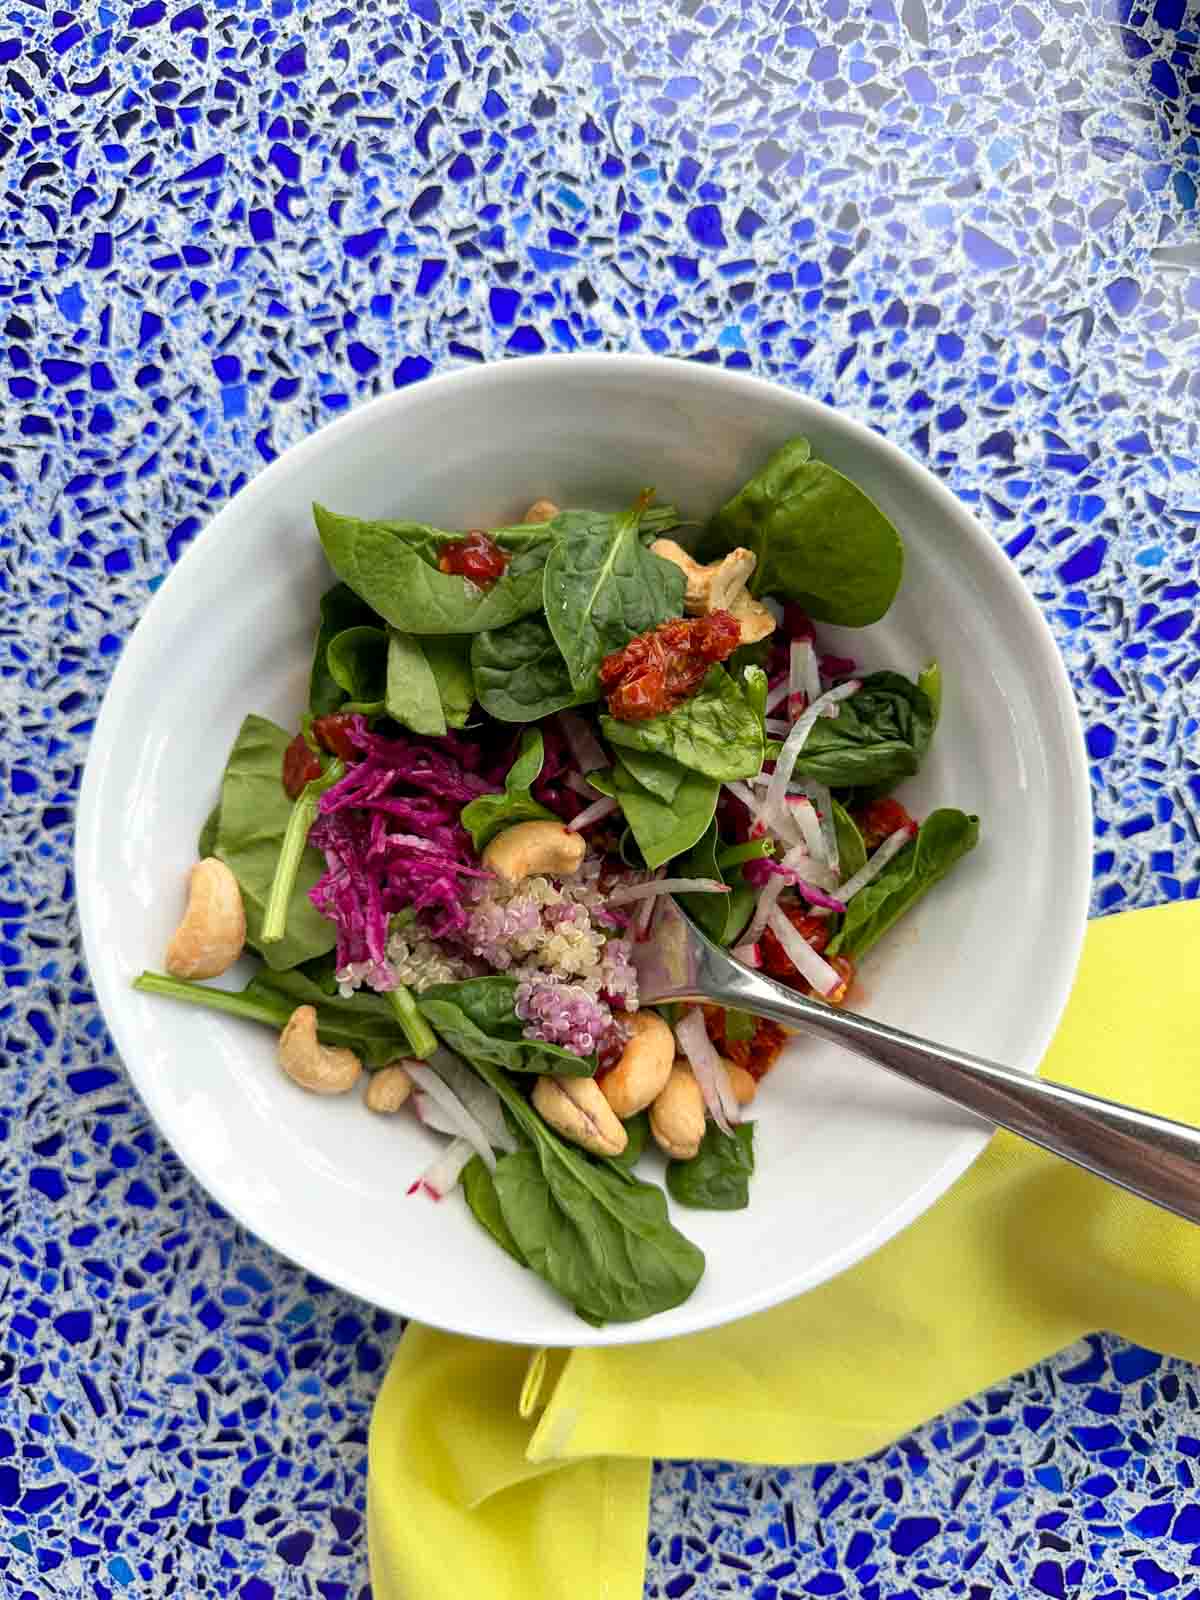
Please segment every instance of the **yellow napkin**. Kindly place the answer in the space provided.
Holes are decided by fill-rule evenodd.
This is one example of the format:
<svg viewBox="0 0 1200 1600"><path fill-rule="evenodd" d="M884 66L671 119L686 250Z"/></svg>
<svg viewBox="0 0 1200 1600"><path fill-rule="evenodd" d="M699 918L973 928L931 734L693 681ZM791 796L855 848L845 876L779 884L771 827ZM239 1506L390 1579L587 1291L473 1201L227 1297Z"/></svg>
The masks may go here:
<svg viewBox="0 0 1200 1600"><path fill-rule="evenodd" d="M1200 1361L1200 1234L1188 1225L1004 1134L997 1134L973 1168L926 1215L864 1263L789 1304L710 1332L656 1344L548 1353L483 1343L411 1325L399 1347L376 1405L370 1437L368 1530L375 1600L437 1600L476 1595L501 1600L637 1600L642 1595L650 1459L659 1455L788 1464L857 1457L878 1449L913 1426L1094 1330L1108 1330L1153 1349ZM1071 1003L1043 1067L1044 1075L1198 1124L1200 1118L1200 907L1178 905L1092 923Z"/></svg>

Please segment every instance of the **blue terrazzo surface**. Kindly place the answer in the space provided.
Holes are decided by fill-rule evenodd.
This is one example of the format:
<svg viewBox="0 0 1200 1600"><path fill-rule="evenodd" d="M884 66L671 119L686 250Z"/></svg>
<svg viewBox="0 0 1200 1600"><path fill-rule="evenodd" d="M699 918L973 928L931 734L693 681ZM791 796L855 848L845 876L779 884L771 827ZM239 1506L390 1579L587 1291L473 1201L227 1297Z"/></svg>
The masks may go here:
<svg viewBox="0 0 1200 1600"><path fill-rule="evenodd" d="M862 416L943 474L1003 543L1056 627L1084 716L1096 798L1096 912L1195 895L1200 884L1200 771L1195 760L1200 308L1198 25L1185 0L858 0L488 3L301 0L88 1L73 10L34 0L0 12L0 964L0 1592L17 1596L354 1596L363 1592L366 1419L396 1325L275 1257L210 1204L155 1133L114 1058L80 962L69 855L73 809L94 712L125 638L167 569L216 508L280 451L361 398L462 362L576 347L648 350L772 375ZM657 1471L646 1593L656 1596L1090 1596L1200 1595L1200 1399L1190 1368L1095 1339L855 1466L789 1472L671 1465Z"/></svg>

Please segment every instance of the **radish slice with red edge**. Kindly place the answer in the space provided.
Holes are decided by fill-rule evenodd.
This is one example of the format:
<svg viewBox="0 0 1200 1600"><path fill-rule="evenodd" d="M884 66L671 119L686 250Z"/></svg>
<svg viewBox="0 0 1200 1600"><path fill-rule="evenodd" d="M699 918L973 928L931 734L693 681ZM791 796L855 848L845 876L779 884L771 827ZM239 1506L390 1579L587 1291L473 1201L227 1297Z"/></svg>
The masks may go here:
<svg viewBox="0 0 1200 1600"><path fill-rule="evenodd" d="M406 1061L406 1070L417 1088L429 1098L455 1134L468 1141L490 1171L495 1169L495 1158L487 1132L476 1117L469 1112L458 1096L432 1067L415 1061Z"/></svg>
<svg viewBox="0 0 1200 1600"><path fill-rule="evenodd" d="M786 954L801 976L809 982L817 993L825 997L835 992L844 982L843 976L817 953L796 929L783 911L775 906L768 915L767 924L779 940Z"/></svg>
<svg viewBox="0 0 1200 1600"><path fill-rule="evenodd" d="M615 905L664 894L687 893L706 893L729 894L730 887L714 879L700 878L662 878L645 883L619 887L608 894L608 903Z"/></svg>
<svg viewBox="0 0 1200 1600"><path fill-rule="evenodd" d="M578 832L604 819L618 809L618 801L607 796L603 796L575 816L566 826L568 831Z"/></svg>
<svg viewBox="0 0 1200 1600"><path fill-rule="evenodd" d="M476 1152L466 1138L458 1138L453 1140L409 1187L406 1193L410 1195L420 1192L435 1200L440 1200L457 1187L463 1171Z"/></svg>
<svg viewBox="0 0 1200 1600"><path fill-rule="evenodd" d="M883 869L916 834L918 830L915 824L908 824L892 833L882 842L860 870L839 887L838 894L846 903L877 877Z"/></svg>
<svg viewBox="0 0 1200 1600"><path fill-rule="evenodd" d="M740 1120L740 1110L725 1066L708 1036L702 1011L693 1006L673 1030L680 1050L686 1057L698 1082L707 1110L724 1134L731 1135L733 1126Z"/></svg>

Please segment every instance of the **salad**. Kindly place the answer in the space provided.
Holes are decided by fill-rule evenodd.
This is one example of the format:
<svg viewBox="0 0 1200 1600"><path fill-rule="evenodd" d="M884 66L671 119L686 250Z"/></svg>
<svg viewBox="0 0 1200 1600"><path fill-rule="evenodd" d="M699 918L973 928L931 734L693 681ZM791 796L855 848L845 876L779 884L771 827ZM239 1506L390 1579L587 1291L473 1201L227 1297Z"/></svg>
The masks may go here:
<svg viewBox="0 0 1200 1600"><path fill-rule="evenodd" d="M336 581L320 600L306 711L295 728L248 714L231 749L163 973L142 973L134 986L275 1029L280 1067L301 1091L344 1094L361 1081L371 1112L414 1115L440 1138L424 1171L401 1175L413 1204L461 1189L467 1209L498 1245L595 1323L645 1317L684 1302L703 1275L704 1255L671 1221L666 1193L682 1208L739 1209L750 1203L755 1127L745 1114L786 1039L777 1025L713 1006L639 1007L639 985L661 924L680 907L740 960L833 1005L852 997L858 962L977 841L978 819L947 808L914 820L891 791L920 768L936 729L942 685L936 663L912 677L827 653L813 624L865 627L886 614L900 583L904 553L897 530L862 491L794 438L700 531L646 493L618 514L534 503L520 524L462 534L414 522L365 520L314 507L316 528ZM249 949L258 963L240 991L211 986ZM665 1188L638 1168L653 1146L666 1156Z"/></svg>

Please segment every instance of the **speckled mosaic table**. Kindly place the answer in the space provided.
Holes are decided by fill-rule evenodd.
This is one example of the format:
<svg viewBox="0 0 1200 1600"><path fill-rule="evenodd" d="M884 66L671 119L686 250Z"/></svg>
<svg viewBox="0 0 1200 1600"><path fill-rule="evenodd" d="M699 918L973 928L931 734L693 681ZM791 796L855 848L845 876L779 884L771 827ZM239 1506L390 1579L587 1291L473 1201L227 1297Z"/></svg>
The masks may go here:
<svg viewBox="0 0 1200 1600"><path fill-rule="evenodd" d="M155 1133L113 1055L79 958L70 864L72 809L96 708L113 661L162 575L214 510L281 450L361 398L454 364L549 349L633 348L759 371L861 415L937 470L979 511L1047 609L1070 665L1094 765L1097 913L1195 894L1200 883L1200 773L1195 764L1200 285L1197 20L1181 0L778 0L528 0L363 0L86 0L74 10L29 0L0 16L0 377L4 381L0 511L0 1051L4 1063L0 1134L0 1590L6 1596L353 1596L364 1592L366 1420L397 1327L273 1255L211 1205ZM1200 1384L1184 1366L1097 1337L859 1464L785 1472L667 1464L656 1474L647 1594L859 1597L1200 1595Z"/></svg>

